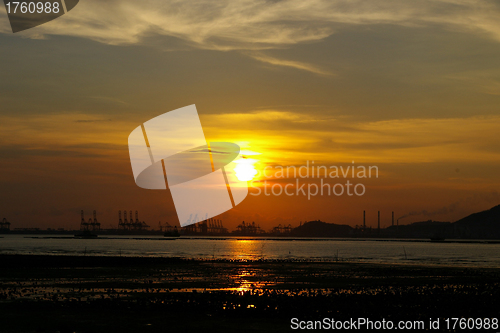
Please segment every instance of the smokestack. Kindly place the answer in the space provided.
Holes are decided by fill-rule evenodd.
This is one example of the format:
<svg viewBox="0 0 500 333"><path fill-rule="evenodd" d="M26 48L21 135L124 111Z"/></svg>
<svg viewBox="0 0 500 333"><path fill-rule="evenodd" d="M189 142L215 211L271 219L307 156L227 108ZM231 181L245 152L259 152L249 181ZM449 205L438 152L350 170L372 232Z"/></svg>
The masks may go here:
<svg viewBox="0 0 500 333"><path fill-rule="evenodd" d="M394 210L392 213L392 226L394 226Z"/></svg>
<svg viewBox="0 0 500 333"><path fill-rule="evenodd" d="M378 232L380 232L380 211L378 211Z"/></svg>
<svg viewBox="0 0 500 333"><path fill-rule="evenodd" d="M366 227L365 210L364 212L363 210L363 229L367 228Z"/></svg>

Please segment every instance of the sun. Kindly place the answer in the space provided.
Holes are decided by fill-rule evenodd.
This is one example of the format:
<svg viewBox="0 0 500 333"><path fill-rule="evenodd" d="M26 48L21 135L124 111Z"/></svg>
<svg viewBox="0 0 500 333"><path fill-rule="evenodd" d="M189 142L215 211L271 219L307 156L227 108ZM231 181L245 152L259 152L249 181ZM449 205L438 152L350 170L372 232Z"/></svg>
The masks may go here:
<svg viewBox="0 0 500 333"><path fill-rule="evenodd" d="M257 173L258 173L254 165L257 161L257 160L249 158L244 157L234 162L238 164L237 165L234 169L236 177L241 181L248 181L252 180Z"/></svg>

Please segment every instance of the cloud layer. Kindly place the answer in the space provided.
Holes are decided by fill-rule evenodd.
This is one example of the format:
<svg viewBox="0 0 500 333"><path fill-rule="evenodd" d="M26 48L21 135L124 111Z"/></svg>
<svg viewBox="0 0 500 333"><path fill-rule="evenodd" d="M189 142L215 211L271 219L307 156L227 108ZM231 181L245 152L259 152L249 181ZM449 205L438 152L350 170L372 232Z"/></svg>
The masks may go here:
<svg viewBox="0 0 500 333"><path fill-rule="evenodd" d="M318 41L330 36L337 30L349 25L391 24L403 26L421 26L438 25L445 29L477 34L500 41L500 5L494 1L454 0L424 1L399 0L395 1L325 0L277 0L220 0L216 1L198 0L189 1L127 0L89 0L81 2L69 15L22 34L29 35L51 34L77 36L109 44L133 44L142 42L149 36L169 36L179 38L192 47L222 50L249 50L278 48L299 43ZM5 19L0 26L1 31L5 33L10 31Z"/></svg>
<svg viewBox="0 0 500 333"><path fill-rule="evenodd" d="M264 153L261 157L265 162L281 164L285 163L296 164L311 160L326 163L350 162L352 160L374 163L459 163L463 162L486 163L500 163L499 146L493 134L500 131L500 116L434 119L408 119L361 122L349 117L339 117L308 115L298 113L268 110L251 113L240 113L212 115L202 118L207 138L214 141L232 140L249 149ZM244 140L251 140L250 146L246 147ZM272 156L280 156L281 160L272 159Z"/></svg>

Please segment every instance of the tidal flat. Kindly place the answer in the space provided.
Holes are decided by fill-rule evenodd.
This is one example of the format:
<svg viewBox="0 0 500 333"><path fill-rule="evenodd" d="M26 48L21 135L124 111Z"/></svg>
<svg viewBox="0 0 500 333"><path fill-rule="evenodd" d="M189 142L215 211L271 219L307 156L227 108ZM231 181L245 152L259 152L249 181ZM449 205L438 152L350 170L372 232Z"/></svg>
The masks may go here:
<svg viewBox="0 0 500 333"><path fill-rule="evenodd" d="M341 261L273 260L191 260L178 258L33 255L0 255L0 320L2 332L189 332L208 329L220 332L289 332L291 318L306 320L365 318L373 320L428 320L432 318L498 318L500 306L500 269L452 266L401 264L379 264Z"/></svg>

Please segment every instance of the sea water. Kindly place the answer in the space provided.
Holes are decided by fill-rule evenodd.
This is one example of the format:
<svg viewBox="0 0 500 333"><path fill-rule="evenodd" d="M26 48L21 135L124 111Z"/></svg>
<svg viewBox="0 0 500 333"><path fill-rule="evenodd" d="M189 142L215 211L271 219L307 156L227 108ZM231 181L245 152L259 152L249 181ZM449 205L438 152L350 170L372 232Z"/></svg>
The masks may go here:
<svg viewBox="0 0 500 333"><path fill-rule="evenodd" d="M431 242L427 240L362 239L268 238L224 237L219 238L207 237L194 237L166 238L159 236L102 236L96 239L78 239L69 237L40 235L0 235L0 254L39 254L62 255L148 256L173 257L192 259L225 259L248 260L268 259L289 260L316 260L366 262L378 263L459 265L489 267L500 267L500 243L483 241L457 241Z"/></svg>

